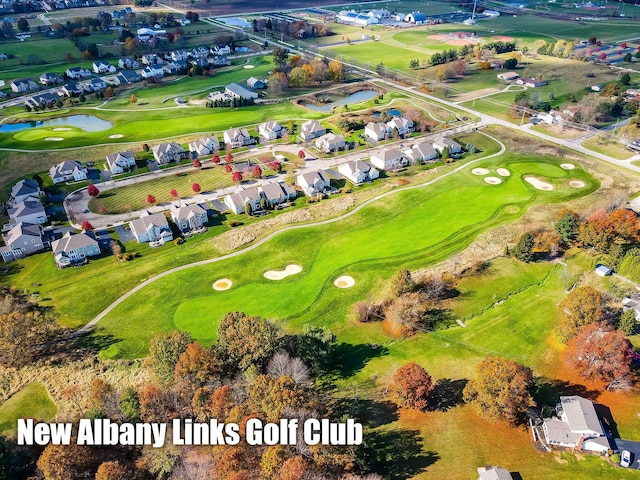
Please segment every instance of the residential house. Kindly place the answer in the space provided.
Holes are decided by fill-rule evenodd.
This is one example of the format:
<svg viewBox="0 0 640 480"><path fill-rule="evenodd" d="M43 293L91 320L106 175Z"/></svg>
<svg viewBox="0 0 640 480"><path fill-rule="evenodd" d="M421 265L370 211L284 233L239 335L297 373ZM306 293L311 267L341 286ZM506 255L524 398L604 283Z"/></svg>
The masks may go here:
<svg viewBox="0 0 640 480"><path fill-rule="evenodd" d="M364 131L365 136L372 139L376 141L384 140L387 136L391 134L391 129L383 122L370 122L365 126Z"/></svg>
<svg viewBox="0 0 640 480"><path fill-rule="evenodd" d="M116 72L116 68L108 63L109 62L99 61L95 61L92 65L93 72L97 74L114 73Z"/></svg>
<svg viewBox="0 0 640 480"><path fill-rule="evenodd" d="M520 78L519 74L518 74L514 72L503 72L498 74L497 73L497 78L502 80L506 82L512 82L517 80Z"/></svg>
<svg viewBox="0 0 640 480"><path fill-rule="evenodd" d="M534 116L539 120L537 121L550 125L557 124L561 124L565 121L561 114L558 111L552 110L548 112L539 112Z"/></svg>
<svg viewBox="0 0 640 480"><path fill-rule="evenodd" d="M592 402L584 397L575 396L560 396L560 403L556 407L556 417L544 419L542 428L547 445L602 453L607 451L610 446Z"/></svg>
<svg viewBox="0 0 640 480"><path fill-rule="evenodd" d="M216 67L227 66L231 65L231 62L227 57L223 56L215 56L213 57L208 57L207 61L209 65L215 66Z"/></svg>
<svg viewBox="0 0 640 480"><path fill-rule="evenodd" d="M42 195L44 194L37 181L25 179L18 182L11 188L9 203L14 204L30 200L39 200Z"/></svg>
<svg viewBox="0 0 640 480"><path fill-rule="evenodd" d="M342 134L327 133L316 139L314 143L316 148L326 153L337 151L340 149L344 149L346 144L344 137Z"/></svg>
<svg viewBox="0 0 640 480"><path fill-rule="evenodd" d="M525 78L519 78L516 80L516 84L521 85L532 88L544 86L548 84L549 83L545 80L540 80L540 79L524 77Z"/></svg>
<svg viewBox="0 0 640 480"><path fill-rule="evenodd" d="M318 170L298 175L296 178L296 182L307 196L313 197L324 192L331 188L329 178L323 170Z"/></svg>
<svg viewBox="0 0 640 480"><path fill-rule="evenodd" d="M118 67L121 69L136 69L140 67L140 64L134 59L130 57L124 57L119 59L118 63Z"/></svg>
<svg viewBox="0 0 640 480"><path fill-rule="evenodd" d="M48 219L44 207L39 199L35 199L16 203L6 210L10 220L9 225L14 226L20 223L37 224L45 224Z"/></svg>
<svg viewBox="0 0 640 480"><path fill-rule="evenodd" d="M255 139L252 138L246 128L232 128L225 131L223 135L225 144L230 144L232 148L236 148L256 143Z"/></svg>
<svg viewBox="0 0 640 480"><path fill-rule="evenodd" d="M142 79L140 75L134 70L121 70L116 77L116 81L118 85L126 84L130 84L138 82Z"/></svg>
<svg viewBox="0 0 640 480"><path fill-rule="evenodd" d="M141 72L141 77L149 79L147 78L164 77L164 71L163 66L159 65L147 65Z"/></svg>
<svg viewBox="0 0 640 480"><path fill-rule="evenodd" d="M75 80L84 78L88 78L92 76L91 71L81 67L74 67L67 69L65 73L67 77Z"/></svg>
<svg viewBox="0 0 640 480"><path fill-rule="evenodd" d="M267 86L264 81L254 77L250 77L247 81L248 88L249 87L253 89L263 89L267 87Z"/></svg>
<svg viewBox="0 0 640 480"><path fill-rule="evenodd" d="M87 257L100 255L100 246L93 233L83 232L75 234L68 232L60 239L53 241L51 245L56 264L60 269L75 263L85 261Z"/></svg>
<svg viewBox="0 0 640 480"><path fill-rule="evenodd" d="M189 143L189 150L196 153L200 156L211 154L215 151L219 150L220 147L218 139L214 136L210 136L201 138L193 142Z"/></svg>
<svg viewBox="0 0 640 480"><path fill-rule="evenodd" d="M54 73L42 73L44 74L40 75L39 80L42 85L46 85L48 86L52 85L56 85L64 82L64 80L61 76Z"/></svg>
<svg viewBox="0 0 640 480"><path fill-rule="evenodd" d="M171 61L166 63L162 66L163 74L169 75L173 75L179 72L188 68L186 61L182 60L178 60L176 61Z"/></svg>
<svg viewBox="0 0 640 480"><path fill-rule="evenodd" d="M106 157L107 165L110 171L114 174L119 174L129 171L136 167L135 157L133 152L129 150L125 150L107 155Z"/></svg>
<svg viewBox="0 0 640 480"><path fill-rule="evenodd" d="M326 130L318 121L314 120L308 120L301 125L301 129L299 135L302 140L306 141L314 139L319 137L325 134Z"/></svg>
<svg viewBox="0 0 640 480"><path fill-rule="evenodd" d="M479 476L477 480L513 480L513 478L509 471L501 468L497 466L489 466L485 467L479 467L477 470Z"/></svg>
<svg viewBox="0 0 640 480"><path fill-rule="evenodd" d="M460 144L451 139L445 137L439 140L435 141L432 145L435 150L441 155L445 147L448 147L450 155L455 154L459 154L462 152L462 148Z"/></svg>
<svg viewBox="0 0 640 480"><path fill-rule="evenodd" d="M206 226L208 220L207 211L199 205L195 204L185 206L178 206L174 205L171 209L171 217L182 233L198 230L205 226Z"/></svg>
<svg viewBox="0 0 640 480"><path fill-rule="evenodd" d="M412 12L405 17L404 21L408 23L417 24L423 24L427 22L427 18L425 14L421 12Z"/></svg>
<svg viewBox="0 0 640 480"><path fill-rule="evenodd" d="M623 306L623 311L633 310L636 321L640 321L640 294L633 293L629 296L624 298L621 302Z"/></svg>
<svg viewBox="0 0 640 480"><path fill-rule="evenodd" d="M379 177L379 171L371 166L369 163L362 161L357 160L338 165L338 172L350 181L356 185L367 182L369 182Z"/></svg>
<svg viewBox="0 0 640 480"><path fill-rule="evenodd" d="M141 58L141 60L142 64L147 65L162 65L164 62L157 54L153 53L148 53L150 54L144 54Z"/></svg>
<svg viewBox="0 0 640 480"><path fill-rule="evenodd" d="M225 92L232 96L236 98L248 100L254 99L258 99L258 94L236 83L231 83L225 87Z"/></svg>
<svg viewBox="0 0 640 480"><path fill-rule="evenodd" d="M188 60L189 56L188 52L184 50L174 50L176 51L172 51L169 55L169 57L172 61L176 61L180 60L184 61Z"/></svg>
<svg viewBox="0 0 640 480"><path fill-rule="evenodd" d="M384 171L397 170L407 166L409 161L404 157L399 149L395 148L391 148L377 152L371 155L370 160L372 165Z"/></svg>
<svg viewBox="0 0 640 480"><path fill-rule="evenodd" d="M79 96L83 92L82 88L79 87L75 81L69 81L66 85L61 88L62 92L69 97Z"/></svg>
<svg viewBox="0 0 640 480"><path fill-rule="evenodd" d="M169 163L173 161L179 161L180 159L185 157L184 149L183 149L182 145L176 142L172 142L168 143L163 143L156 145L152 147L152 151L155 159L160 165Z"/></svg>
<svg viewBox="0 0 640 480"><path fill-rule="evenodd" d="M261 190L263 196L270 207L274 207L287 202L296 198L296 190L285 182L274 182L262 185Z"/></svg>
<svg viewBox="0 0 640 480"><path fill-rule="evenodd" d="M437 152L430 143L426 142L427 141L406 148L402 150L402 154L408 159L410 164L413 164L425 162L431 162L436 160L438 156Z"/></svg>
<svg viewBox="0 0 640 480"><path fill-rule="evenodd" d="M44 92L26 98L24 103L32 108L41 107L49 107L55 104L59 97L52 93L48 92Z"/></svg>
<svg viewBox="0 0 640 480"><path fill-rule="evenodd" d="M139 219L130 222L130 229L138 243L153 242L157 242L162 243L173 240L173 235L169 226L167 218L163 212L152 214L144 212Z"/></svg>
<svg viewBox="0 0 640 480"><path fill-rule="evenodd" d="M92 78L82 82L78 82L78 86L82 88L85 93L91 93L104 90L108 86L106 82L100 78Z"/></svg>
<svg viewBox="0 0 640 480"><path fill-rule="evenodd" d="M251 207L251 211L261 210L260 202L262 198L257 187L252 187L224 196L224 202L229 208L233 212L237 214L244 213L248 203Z"/></svg>
<svg viewBox="0 0 640 480"><path fill-rule="evenodd" d="M14 93L21 93L30 91L38 89L38 85L31 79L26 78L12 81L10 85L11 89Z"/></svg>
<svg viewBox="0 0 640 480"><path fill-rule="evenodd" d="M54 184L61 183L67 181L81 181L87 179L87 168L82 166L80 162L76 160L67 160L51 167L49 171L49 174Z"/></svg>
<svg viewBox="0 0 640 480"><path fill-rule="evenodd" d="M211 53L215 55L228 55L232 53L232 48L228 45L224 45L222 46L215 46L211 49Z"/></svg>
<svg viewBox="0 0 640 480"><path fill-rule="evenodd" d="M197 58L207 58L209 55L209 49L205 47L201 46L200 46L193 48L193 49L191 53L192 57Z"/></svg>
<svg viewBox="0 0 640 480"><path fill-rule="evenodd" d="M194 57L190 62L191 65L196 66L202 67L203 69L207 69L210 67L210 63L208 59L205 57Z"/></svg>
<svg viewBox="0 0 640 480"><path fill-rule="evenodd" d="M390 130L392 132L396 129L399 135L403 136L412 133L414 130L414 123L410 120L403 117L395 117L387 123L387 126Z"/></svg>
<svg viewBox="0 0 640 480"><path fill-rule="evenodd" d="M259 135L269 140L273 140L281 137L286 129L275 121L271 120L258 125L258 131Z"/></svg>
<svg viewBox="0 0 640 480"><path fill-rule="evenodd" d="M36 224L20 223L9 230L7 234L2 237L6 246L0 247L0 253L5 262L16 260L32 253L40 251L44 249L45 245L43 241L43 234L42 227Z"/></svg>

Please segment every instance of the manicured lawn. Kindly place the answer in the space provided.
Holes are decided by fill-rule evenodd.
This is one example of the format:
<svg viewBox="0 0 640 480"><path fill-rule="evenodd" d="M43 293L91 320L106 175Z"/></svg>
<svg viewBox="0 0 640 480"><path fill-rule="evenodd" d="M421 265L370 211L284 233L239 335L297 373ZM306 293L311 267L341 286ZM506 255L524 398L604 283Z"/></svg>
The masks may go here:
<svg viewBox="0 0 640 480"><path fill-rule="evenodd" d="M49 421L54 417L57 412L57 408L43 385L39 383L32 383L27 385L0 406L0 433L8 433L13 432L16 426L16 420L19 418L32 418L38 421Z"/></svg>
<svg viewBox="0 0 640 480"><path fill-rule="evenodd" d="M595 136L581 143L583 146L597 152L612 156L612 157L623 160L627 159L635 155L635 153L627 149L621 144L617 142L609 140L604 140L597 136Z"/></svg>
<svg viewBox="0 0 640 480"><path fill-rule="evenodd" d="M408 70L410 60L417 58L420 60L426 56L427 58L434 52L428 53L423 53L388 44L382 41L366 41L368 42L357 43L333 47L329 47L331 51L344 56L346 60L355 59L362 64L368 63L373 71L378 63L383 63L385 67L395 69L404 70Z"/></svg>

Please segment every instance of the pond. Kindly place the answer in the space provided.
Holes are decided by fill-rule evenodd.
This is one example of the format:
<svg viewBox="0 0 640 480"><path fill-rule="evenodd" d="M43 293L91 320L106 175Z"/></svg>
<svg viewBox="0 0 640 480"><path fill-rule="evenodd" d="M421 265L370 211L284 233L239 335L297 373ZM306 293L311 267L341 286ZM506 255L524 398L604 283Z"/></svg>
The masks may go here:
<svg viewBox="0 0 640 480"><path fill-rule="evenodd" d="M390 115L394 117L400 117L402 116L402 112L399 110L391 108L383 113ZM382 116L382 112L375 112L373 116L380 117Z"/></svg>
<svg viewBox="0 0 640 480"><path fill-rule="evenodd" d="M76 127L88 132L94 132L106 130L112 128L113 124L110 122L91 115L73 115L39 121L34 121L15 123L11 123L0 125L0 133L15 132L33 128L46 127Z"/></svg>
<svg viewBox="0 0 640 480"><path fill-rule="evenodd" d="M318 105L308 103L303 105L306 107L313 110L323 112L329 112L333 107L357 103L372 99L377 95L377 92L370 90L362 90L345 97L333 96L324 97L333 100L328 103L325 103Z"/></svg>

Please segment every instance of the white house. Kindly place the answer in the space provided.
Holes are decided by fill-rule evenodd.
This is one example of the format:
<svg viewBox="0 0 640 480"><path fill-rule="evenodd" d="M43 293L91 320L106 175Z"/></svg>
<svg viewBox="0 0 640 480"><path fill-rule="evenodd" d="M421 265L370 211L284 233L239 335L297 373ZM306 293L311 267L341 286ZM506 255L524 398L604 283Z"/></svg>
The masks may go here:
<svg viewBox="0 0 640 480"><path fill-rule="evenodd" d="M404 157L399 149L392 148L371 154L370 160L372 165L384 171L400 169L408 165L408 161Z"/></svg>
<svg viewBox="0 0 640 480"><path fill-rule="evenodd" d="M38 85L31 79L26 78L12 81L10 85L11 89L14 93L21 93L38 89Z"/></svg>
<svg viewBox="0 0 640 480"><path fill-rule="evenodd" d="M184 150L182 145L176 142L171 142L169 143L162 143L151 148L154 156L158 164L166 164L172 161L179 161L184 155Z"/></svg>
<svg viewBox="0 0 640 480"><path fill-rule="evenodd" d="M387 136L391 134L391 129L383 122L370 122L365 126L364 131L365 136L372 139L376 141L384 140Z"/></svg>
<svg viewBox="0 0 640 480"><path fill-rule="evenodd" d="M379 171L366 162L357 160L355 161L347 162L339 165L338 170L347 179L356 185L371 181L379 177Z"/></svg>
<svg viewBox="0 0 640 480"><path fill-rule="evenodd" d="M313 197L324 192L325 190L330 189L330 181L325 172L321 170L318 170L298 175L296 178L296 182L307 196Z"/></svg>
<svg viewBox="0 0 640 480"><path fill-rule="evenodd" d="M211 154L215 151L219 150L220 147L218 139L214 136L210 136L201 138L189 143L189 150L196 153L200 156Z"/></svg>
<svg viewBox="0 0 640 480"><path fill-rule="evenodd" d="M19 181L11 188L10 195L10 203L14 204L28 200L38 200L43 194L42 190L41 190L37 181L25 179Z"/></svg>
<svg viewBox="0 0 640 480"><path fill-rule="evenodd" d="M228 45L224 45L222 46L215 46L211 48L211 53L215 55L228 55L232 53L232 48Z"/></svg>
<svg viewBox="0 0 640 480"><path fill-rule="evenodd" d="M118 67L121 69L136 69L140 67L140 65L137 61L130 57L124 57L119 59L118 63Z"/></svg>
<svg viewBox="0 0 640 480"><path fill-rule="evenodd" d="M265 199L268 205L272 207L279 205L296 198L296 190L285 182L274 182L262 185L260 188L262 195Z"/></svg>
<svg viewBox="0 0 640 480"><path fill-rule="evenodd" d="M225 131L223 135L225 144L230 144L232 148L241 147L247 145L254 144L255 140L251 136L246 128L232 128Z"/></svg>
<svg viewBox="0 0 640 480"><path fill-rule="evenodd" d="M257 187L252 187L247 189L241 190L235 193L226 195L224 198L224 202L229 208L233 212L237 214L244 213L248 203L251 207L251 211L255 211L260 209L260 203L262 198Z"/></svg>
<svg viewBox="0 0 640 480"><path fill-rule="evenodd" d="M485 467L481 467L477 468L478 475L478 480L513 480L513 478L509 471L501 468L497 466L489 466Z"/></svg>
<svg viewBox="0 0 640 480"><path fill-rule="evenodd" d="M118 174L132 170L136 166L134 153L129 150L118 152L106 156L107 165L110 171L114 174Z"/></svg>
<svg viewBox="0 0 640 480"><path fill-rule="evenodd" d="M263 81L255 77L251 77L247 80L247 84L250 88L255 89L263 89L267 87L266 83Z"/></svg>
<svg viewBox="0 0 640 480"><path fill-rule="evenodd" d="M49 174L54 184L61 183L67 181L82 181L87 179L87 168L82 166L80 162L76 160L67 160L51 167L49 171Z"/></svg>
<svg viewBox="0 0 640 480"><path fill-rule="evenodd" d="M437 152L430 143L426 142L427 141L406 148L402 150L402 154L408 159L411 164L435 161L438 156Z"/></svg>
<svg viewBox="0 0 640 480"><path fill-rule="evenodd" d="M23 223L19 223L8 231L3 237L5 246L0 247L0 254L5 262L12 261L23 257L26 255L42 250L45 246L42 238L43 234L41 225Z"/></svg>
<svg viewBox="0 0 640 480"><path fill-rule="evenodd" d="M270 120L259 125L258 130L259 135L269 140L273 140L281 137L285 130L285 128L278 123L274 121Z"/></svg>
<svg viewBox="0 0 640 480"><path fill-rule="evenodd" d="M231 83L225 87L225 92L233 97L241 99L258 99L258 94L236 83Z"/></svg>
<svg viewBox="0 0 640 480"><path fill-rule="evenodd" d="M162 58L155 53L150 53L142 55L141 60L142 64L147 65L162 65L164 62Z"/></svg>
<svg viewBox="0 0 640 480"><path fill-rule="evenodd" d="M92 65L93 72L97 74L111 73L115 73L116 72L116 68L108 63L109 62L99 61L95 61Z"/></svg>
<svg viewBox="0 0 640 480"><path fill-rule="evenodd" d="M81 67L74 67L67 69L65 72L66 76L72 79L76 79L88 78L92 76L92 75L91 71Z"/></svg>
<svg viewBox="0 0 640 480"><path fill-rule="evenodd" d="M403 117L395 117L387 123L387 127L393 132L394 128L397 129L399 135L406 135L412 133L414 130L414 123L410 120Z"/></svg>
<svg viewBox="0 0 640 480"><path fill-rule="evenodd" d="M308 120L301 125L301 129L299 135L302 140L307 141L321 136L325 134L326 130L318 121L314 120Z"/></svg>
<svg viewBox="0 0 640 480"><path fill-rule="evenodd" d="M208 218L206 210L199 205L195 204L185 206L178 206L174 205L171 209L171 217L182 233L198 230L205 226L206 226Z"/></svg>
<svg viewBox="0 0 640 480"><path fill-rule="evenodd" d="M164 68L160 65L153 64L155 65L148 65L143 69L141 71L141 75L143 78L164 77Z"/></svg>
<svg viewBox="0 0 640 480"><path fill-rule="evenodd" d="M328 153L342 149L344 149L346 144L344 137L342 134L327 133L316 139L314 143L316 148L326 153Z"/></svg>
<svg viewBox="0 0 640 480"><path fill-rule="evenodd" d="M138 243L166 241L171 241L173 236L164 212L149 214L148 212L144 212L139 219L130 222L130 228Z"/></svg>
<svg viewBox="0 0 640 480"><path fill-rule="evenodd" d="M169 54L169 58L174 61L182 60L186 60L189 58L189 54L187 51L183 50L174 50Z"/></svg>
<svg viewBox="0 0 640 480"><path fill-rule="evenodd" d="M417 24L423 24L427 22L427 18L425 14L421 12L413 12L405 16L404 21L408 23Z"/></svg>
<svg viewBox="0 0 640 480"><path fill-rule="evenodd" d="M54 73L44 73L40 75L39 80L42 85L56 85L64 82L63 78L60 76Z"/></svg>
<svg viewBox="0 0 640 480"><path fill-rule="evenodd" d="M497 78L500 79L504 80L506 82L512 82L520 78L519 74L518 74L514 72L505 72L497 74Z"/></svg>
<svg viewBox="0 0 640 480"><path fill-rule="evenodd" d="M462 152L462 148L460 144L451 139L447 138L442 138L442 139L435 141L432 145L435 150L441 155L445 147L448 147L450 156L452 154L458 154Z"/></svg>
<svg viewBox="0 0 640 480"><path fill-rule="evenodd" d="M76 234L68 232L60 239L52 242L51 246L57 266L61 268L68 266L76 262L84 261L88 257L100 255L100 250L98 242L92 234L83 232Z"/></svg>
<svg viewBox="0 0 640 480"><path fill-rule="evenodd" d="M10 220L9 225L14 226L20 223L37 224L42 224L46 223L48 219L44 207L39 199L35 199L16 203L6 210Z"/></svg>

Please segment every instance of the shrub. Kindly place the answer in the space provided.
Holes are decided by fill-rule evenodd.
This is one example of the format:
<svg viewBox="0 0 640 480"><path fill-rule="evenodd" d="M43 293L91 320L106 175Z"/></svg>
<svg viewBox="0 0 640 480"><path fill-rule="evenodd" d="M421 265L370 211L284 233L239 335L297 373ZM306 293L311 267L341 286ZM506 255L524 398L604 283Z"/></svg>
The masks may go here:
<svg viewBox="0 0 640 480"><path fill-rule="evenodd" d="M175 245L180 245L184 243L184 239L180 237L177 238L173 240L173 241Z"/></svg>
<svg viewBox="0 0 640 480"><path fill-rule="evenodd" d="M618 464L616 463L620 463L620 456L618 454L614 454L610 457L612 462Z"/></svg>
<svg viewBox="0 0 640 480"><path fill-rule="evenodd" d="M240 226L242 223L241 221L237 220L230 220L228 223L229 226L232 227Z"/></svg>

